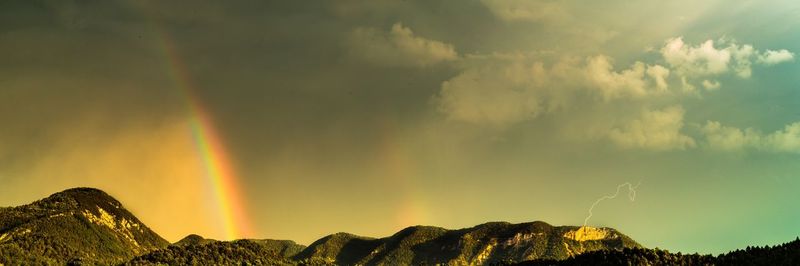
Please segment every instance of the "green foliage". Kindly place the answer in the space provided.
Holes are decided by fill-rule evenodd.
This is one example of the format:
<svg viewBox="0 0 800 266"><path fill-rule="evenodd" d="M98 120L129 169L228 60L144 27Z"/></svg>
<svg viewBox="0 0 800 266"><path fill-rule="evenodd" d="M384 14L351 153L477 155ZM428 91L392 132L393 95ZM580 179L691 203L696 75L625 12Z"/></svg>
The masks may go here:
<svg viewBox="0 0 800 266"><path fill-rule="evenodd" d="M134 258L123 265L236 265L293 265L295 262L285 257L279 252L267 245L251 240L238 240L234 241L219 241L196 245L172 245L164 249L159 250Z"/></svg>
<svg viewBox="0 0 800 266"><path fill-rule="evenodd" d="M738 250L717 256L716 261L717 265L800 265L800 238L796 238L794 241L771 247L767 246L763 247L748 247L743 250Z"/></svg>
<svg viewBox="0 0 800 266"><path fill-rule="evenodd" d="M290 240L277 240L265 239L263 240L250 240L263 246L268 251L274 252L284 257L289 258L295 256L306 248L306 246L300 245Z"/></svg>
<svg viewBox="0 0 800 266"><path fill-rule="evenodd" d="M46 265L83 264L110 264L123 262L137 255L165 247L168 243L144 225L124 208L120 203L100 190L85 188L78 188L64 191L27 205L3 209L0 214L0 263L8 265ZM106 216L110 215L115 219L108 221L121 224L122 220L140 225L139 227L129 231L130 235L125 235L107 226L90 221L87 217L87 213L99 217L103 215L100 208L104 211Z"/></svg>
<svg viewBox="0 0 800 266"><path fill-rule="evenodd" d="M553 266L594 265L685 265L689 266L700 265L800 265L800 238L791 242L771 247L748 247L743 250L738 250L717 256L692 254L671 253L667 251L656 249L645 249L641 248L617 250L600 250L586 253L564 260L547 260L543 259L528 261L516 264L508 263L508 265Z"/></svg>
<svg viewBox="0 0 800 266"><path fill-rule="evenodd" d="M340 264L354 264L369 253L380 244L376 239L358 236L346 233L337 233L322 238L313 243L294 257L294 259L305 262L326 263L331 263L336 262Z"/></svg>

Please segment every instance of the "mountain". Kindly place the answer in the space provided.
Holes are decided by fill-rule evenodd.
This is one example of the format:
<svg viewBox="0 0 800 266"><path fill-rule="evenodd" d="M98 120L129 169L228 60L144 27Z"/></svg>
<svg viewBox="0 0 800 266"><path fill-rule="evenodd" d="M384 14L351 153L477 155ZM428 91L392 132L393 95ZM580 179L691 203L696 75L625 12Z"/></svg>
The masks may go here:
<svg viewBox="0 0 800 266"><path fill-rule="evenodd" d="M75 188L54 194L46 198L26 205L0 209L0 264L15 265L68 264L114 264L124 262L135 256L166 247L169 243L150 229L122 206L122 204L101 190L89 188Z"/></svg>
<svg viewBox="0 0 800 266"><path fill-rule="evenodd" d="M514 224L503 222L492 222L465 229L449 230L437 227L421 226L410 227L386 238L375 238L363 237L345 233L339 233L327 236L315 242L294 257L298 261L308 263L330 263L344 265L365 264L370 265L415 264L482 265L503 262L518 262L527 260L544 259L562 260L581 253L599 250L620 250L626 248L641 248L635 241L611 228L600 228L565 226L552 226L544 222L537 222Z"/></svg>
<svg viewBox="0 0 800 266"><path fill-rule="evenodd" d="M171 245L150 229L123 207L121 203L102 191L90 188L75 188L54 194L44 199L18 207L0 208L0 265L102 264L151 265L156 264L179 265L295 265L299 264L324 265L399 265L416 264L479 265L506 263L564 263L603 259L610 255L616 258L640 257L637 252L644 254L661 251L644 249L632 239L613 229L569 226L553 226L541 221L516 224L501 222L491 222L468 228L453 230L429 226L415 226L406 228L390 236L381 238L364 237L346 233L337 233L321 238L307 247L288 240L250 239L230 241L219 241L192 234ZM672 256L682 260L693 259L689 257Z"/></svg>
<svg viewBox="0 0 800 266"><path fill-rule="evenodd" d="M501 222L491 222L468 228L453 230L429 226L415 226L406 228L388 237L376 238L340 233L325 236L306 247L289 240L249 239L230 241L219 241L192 234L171 245L142 223L116 200L101 190L89 188L75 188L54 194L44 199L22 206L0 208L0 265L274 265L425 265L429 264L452 265L557 265L561 266L580 265L800 265L800 239L772 247L749 247L716 256L708 255L672 253L658 249L645 249L630 238L611 228L602 228L567 226L553 226L541 221L516 224Z"/></svg>

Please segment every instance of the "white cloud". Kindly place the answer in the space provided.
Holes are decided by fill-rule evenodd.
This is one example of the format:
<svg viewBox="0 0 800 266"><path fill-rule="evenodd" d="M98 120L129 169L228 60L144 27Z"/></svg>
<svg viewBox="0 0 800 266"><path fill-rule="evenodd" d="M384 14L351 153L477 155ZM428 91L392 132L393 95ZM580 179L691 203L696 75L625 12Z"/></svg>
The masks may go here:
<svg viewBox="0 0 800 266"><path fill-rule="evenodd" d="M427 66L447 61L452 61L458 59L459 57L453 46L439 41L427 39L422 37L416 36L410 28L404 26L400 23L395 23L389 32L382 31L374 28L357 28L350 37L349 42L352 53L357 55L368 61L378 64L393 66Z"/></svg>
<svg viewBox="0 0 800 266"><path fill-rule="evenodd" d="M670 70L660 65L652 65L654 66L649 66L646 72L648 76L654 80L656 87L659 91L664 91L668 90L668 86L667 79L670 74Z"/></svg>
<svg viewBox="0 0 800 266"><path fill-rule="evenodd" d="M770 152L781 152L800 153L800 122L789 124L782 129L766 135L752 128L741 129L734 127L725 126L718 122L714 121L708 121L701 131L705 136L707 147L712 150L729 151L739 151L747 149L752 149Z"/></svg>
<svg viewBox="0 0 800 266"><path fill-rule="evenodd" d="M645 66L642 62L637 62L628 69L618 72L613 71L613 67L609 58L605 56L596 56L588 59L586 69L587 78L589 82L602 92L604 99L610 99L619 97L626 95L637 97L644 96L647 92L645 87L646 83L644 80L645 70Z"/></svg>
<svg viewBox="0 0 800 266"><path fill-rule="evenodd" d="M688 93L692 93L696 92L696 87L688 81L686 77L685 76L681 76L681 83L683 92Z"/></svg>
<svg viewBox="0 0 800 266"><path fill-rule="evenodd" d="M695 146L695 141L690 137L680 132L684 125L683 121L685 110L679 106L672 106L659 110L644 110L641 114L639 118L629 121L622 126L613 129L609 132L608 136L610 140L624 148L638 148L656 150L669 150L690 148Z"/></svg>
<svg viewBox="0 0 800 266"><path fill-rule="evenodd" d="M480 0L495 16L507 21L540 21L564 18L567 13L564 7L560 1L548 0Z"/></svg>
<svg viewBox="0 0 800 266"><path fill-rule="evenodd" d="M658 93L666 92L669 86L667 80L670 70L660 65L647 65L642 62L636 61L630 68L622 70L618 72L614 70L611 59L606 56L600 55L588 58L585 68L586 77L590 87L599 90L605 100L628 97L641 97Z"/></svg>
<svg viewBox="0 0 800 266"><path fill-rule="evenodd" d="M603 56L590 57L585 60L563 59L549 66L526 55L495 54L487 56L471 56L464 70L458 75L444 82L436 99L440 110L451 119L480 124L506 125L535 118L543 111L551 111L562 107L568 108L572 98L580 94L587 95L600 102L629 98L639 98L662 92L667 88L666 79L670 70L658 65L649 66L637 61L629 68L615 71L610 58Z"/></svg>
<svg viewBox="0 0 800 266"><path fill-rule="evenodd" d="M443 82L438 98L439 109L451 119L480 124L487 124L503 126L533 118L537 116L549 103L550 99L545 85L548 81L549 75L541 62L527 62L523 60L514 60L507 62L500 61L487 65L483 65L470 68L453 78Z"/></svg>
<svg viewBox="0 0 800 266"><path fill-rule="evenodd" d="M466 71L455 77L443 83L439 97L440 103L440 109L452 119L477 123L486 123L496 125L505 125L535 117L541 109L538 97L531 91L497 79L485 69L474 69Z"/></svg>
<svg viewBox="0 0 800 266"><path fill-rule="evenodd" d="M794 60L794 54L787 50L783 49L776 51L772 50L768 50L764 53L759 56L758 62L767 65L773 65L785 62L789 62Z"/></svg>
<svg viewBox="0 0 800 266"><path fill-rule="evenodd" d="M788 52L772 51L760 52L750 45L739 45L730 41L721 41L724 47L720 48L711 40L695 46L685 43L681 37L668 40L661 50L665 65L660 65L653 61L635 61L626 68L616 69L612 58L601 54L581 60L573 57L562 57L554 63L544 63L542 54L533 53L469 55L458 62L462 72L442 83L440 91L435 98L438 110L449 119L503 128L516 123L532 120L544 113L561 111L579 113L577 105L602 106L611 103L630 106L650 106L655 103L664 104L677 104L685 95L699 95L698 87L711 91L722 88L721 75L728 73L744 78L751 76L751 66L771 62L786 62ZM683 133L685 110L679 104L667 108L645 110L633 117L623 114L604 126L595 126L586 137L593 139L601 136L622 147L655 150L689 149L697 146L695 139ZM753 129L742 130L711 123L702 128L706 146L721 150L736 150L748 147L776 150L800 146L800 125L764 136Z"/></svg>
<svg viewBox="0 0 800 266"><path fill-rule="evenodd" d="M589 57L584 61L563 59L548 69L535 55L513 54L470 55L460 65L464 68L460 74L443 83L438 98L439 110L453 120L500 125L507 125L535 118L540 112L566 106L570 98L583 94L597 97L600 101L629 100L644 101L648 98L661 95L672 95L676 92L687 94L698 94L697 85L710 91L721 89L721 82L713 77L732 71L741 77L749 77L751 66L757 55L763 55L763 61L776 62L785 61L787 52L768 51L762 54L749 45L739 45L732 42L722 41L728 46L718 49L711 40L696 46L684 43L682 37L669 39L661 50L661 54L670 67L636 61L627 68L616 70L612 58L601 54ZM392 31L402 32L402 27L398 23ZM681 91L672 92L669 88L676 88ZM411 36L410 29L405 36Z"/></svg>
<svg viewBox="0 0 800 266"><path fill-rule="evenodd" d="M707 146L713 149L724 151L737 151L746 147L757 146L761 141L761 134L750 128L743 130L733 127L722 126L721 123L714 121L709 121L701 128L701 132L705 135Z"/></svg>
<svg viewBox="0 0 800 266"><path fill-rule="evenodd" d="M783 130L779 130L770 134L765 137L765 145L769 150L777 152L787 152L800 153L800 122L796 122L785 126Z"/></svg>
<svg viewBox="0 0 800 266"><path fill-rule="evenodd" d="M682 38L677 38L669 39L661 51L663 58L674 68L683 75L698 76L721 74L728 71L728 65L731 60L731 52L725 49L718 50L714 46L714 42L709 40L700 45L695 47L685 44Z"/></svg>
<svg viewBox="0 0 800 266"><path fill-rule="evenodd" d="M752 76L752 57L758 52L750 45L745 45L741 46L741 47L734 43L733 43L728 47L724 49L731 51L734 61L732 67L738 77L743 78L748 78Z"/></svg>
<svg viewBox="0 0 800 266"><path fill-rule="evenodd" d="M751 44L740 45L732 41L724 40L720 42L724 47L716 48L714 40L708 40L697 46L693 46L685 43L682 37L668 39L665 45L661 50L661 54L665 61L682 76L691 77L703 77L718 76L733 71L739 78L749 78L752 74L752 64L757 63L769 66L793 60L793 54L787 50L759 52Z"/></svg>
<svg viewBox="0 0 800 266"><path fill-rule="evenodd" d="M720 88L721 87L721 83L719 81L711 80L703 80L702 83L701 83L706 90L715 90Z"/></svg>
<svg viewBox="0 0 800 266"><path fill-rule="evenodd" d="M547 66L534 55L518 54L494 54L490 55L471 55L461 64L464 68L460 74L442 83L440 92L436 98L438 109L450 119L478 124L507 125L535 118L542 112L562 108L568 108L572 99L582 94L598 102L605 102L624 99L638 99L668 92L670 70L660 65L650 65L637 61L627 68L615 71L612 58L602 55L589 57L584 60L577 60L573 58L563 58L555 63Z"/></svg>
<svg viewBox="0 0 800 266"><path fill-rule="evenodd" d="M697 45L688 44L680 37L668 39L660 50L660 54L671 70L677 77L684 92L691 93L697 93L695 84L700 84L707 90L716 90L722 87L718 78L731 72L740 78L748 78L752 76L753 64L759 64L768 66L793 60L793 54L786 50L761 52L748 44L741 45L732 40L721 40L717 42L709 40Z"/></svg>

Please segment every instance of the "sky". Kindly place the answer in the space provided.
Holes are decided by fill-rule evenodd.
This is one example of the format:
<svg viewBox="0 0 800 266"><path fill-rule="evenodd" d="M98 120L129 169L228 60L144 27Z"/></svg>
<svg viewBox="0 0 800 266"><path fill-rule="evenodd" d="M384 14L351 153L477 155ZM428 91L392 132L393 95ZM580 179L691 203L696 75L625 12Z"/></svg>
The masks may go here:
<svg viewBox="0 0 800 266"><path fill-rule="evenodd" d="M1 1L0 7L0 206L22 205L70 187L86 186L104 189L170 242L192 233L218 239L243 238L292 239L304 245L335 231L382 237L414 224L461 228L491 221L525 222L540 220L556 225L581 225L593 203L626 182L638 185L634 202L623 196L597 204L588 225L613 227L646 246L683 252L717 253L748 246L784 243L800 235L800 163L800 2L789 0L745 1L571 1L567 0L183 1L32 1Z"/></svg>

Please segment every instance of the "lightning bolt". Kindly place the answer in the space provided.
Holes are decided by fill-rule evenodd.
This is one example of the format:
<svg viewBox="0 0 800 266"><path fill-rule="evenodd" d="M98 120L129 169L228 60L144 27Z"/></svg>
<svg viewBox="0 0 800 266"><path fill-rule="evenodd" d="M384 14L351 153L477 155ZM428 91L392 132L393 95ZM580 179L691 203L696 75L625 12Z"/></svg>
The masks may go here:
<svg viewBox="0 0 800 266"><path fill-rule="evenodd" d="M628 197L631 202L635 201L636 193L636 189L641 183L641 181L635 186L628 182L621 184L617 186L616 191L613 195L607 195L600 198L595 201L591 206L588 212L588 216L584 220L582 228L587 228L588 221L593 215L593 210L598 204L604 200L616 198L620 193L623 187L627 186L628 192Z"/></svg>

